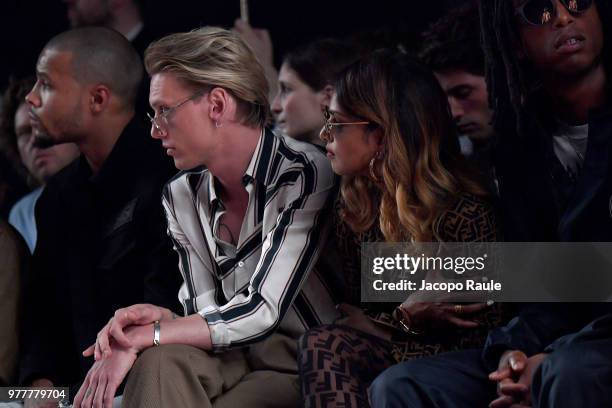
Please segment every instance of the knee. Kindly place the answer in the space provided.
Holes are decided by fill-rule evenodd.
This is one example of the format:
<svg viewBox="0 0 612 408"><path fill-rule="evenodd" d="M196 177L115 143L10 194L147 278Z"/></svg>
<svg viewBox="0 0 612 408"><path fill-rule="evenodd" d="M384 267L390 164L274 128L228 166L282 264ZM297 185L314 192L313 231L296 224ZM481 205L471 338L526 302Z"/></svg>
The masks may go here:
<svg viewBox="0 0 612 408"><path fill-rule="evenodd" d="M394 365L378 375L372 383L369 389L369 393L372 401L381 400L380 396L388 395L390 391L398 388L398 384L402 381L399 379L405 376L404 369L399 367L402 365Z"/></svg>
<svg viewBox="0 0 612 408"><path fill-rule="evenodd" d="M321 326L309 330L302 335L299 340L298 355L298 365L302 371L312 371L316 366L315 361L320 358L315 358L315 354L317 357L324 348L326 343L325 339L329 338L329 332L327 326ZM326 357L331 358L332 354ZM330 351L328 347L327 349L328 353Z"/></svg>
<svg viewBox="0 0 612 408"><path fill-rule="evenodd" d="M416 376L419 372L420 359L408 362L397 364L387 369L374 380L371 385L368 392L373 407L379 407L396 406L398 396L407 396L414 393L413 386L419 382Z"/></svg>
<svg viewBox="0 0 612 408"><path fill-rule="evenodd" d="M352 374L363 371L370 363L381 359L381 351L368 339L364 337L359 333L347 327L332 325L328 325L313 329L305 333L300 340L298 355L298 365L301 373L324 372L331 370L338 371L346 371Z"/></svg>
<svg viewBox="0 0 612 408"><path fill-rule="evenodd" d="M566 349L568 350L559 350L548 355L543 361L540 368L535 375L539 379L542 384L553 382L565 381L566 378L573 382L578 378L588 378L588 374L589 370L586 363L583 358L585 356L577 350Z"/></svg>
<svg viewBox="0 0 612 408"><path fill-rule="evenodd" d="M300 337L299 344L299 351L300 355L314 352L323 354L328 353L331 355L339 354L346 351L351 347L345 347L345 340L350 334L345 330L333 325L325 325L309 330Z"/></svg>
<svg viewBox="0 0 612 408"><path fill-rule="evenodd" d="M171 344L169 345L163 345L156 347L151 347L146 350L139 356L134 365L132 371L145 372L155 372L159 367L163 367L166 370L180 364L180 359L176 358L176 356L185 355L189 354L191 347L183 345Z"/></svg>
<svg viewBox="0 0 612 408"><path fill-rule="evenodd" d="M543 362L534 375L532 385L532 396L536 406L543 407L572 406L582 403L586 406L610 406L609 387L601 382L602 373L601 369L605 362L601 355L582 347L578 347L558 350L550 354Z"/></svg>
<svg viewBox="0 0 612 408"><path fill-rule="evenodd" d="M596 382L594 378L598 373L594 368L598 363L593 361L588 357L589 353L579 347L576 348L557 350L546 357L539 368L534 375L533 383L534 387L534 392L537 396L540 388L546 389L548 393L552 394L576 387L588 387Z"/></svg>

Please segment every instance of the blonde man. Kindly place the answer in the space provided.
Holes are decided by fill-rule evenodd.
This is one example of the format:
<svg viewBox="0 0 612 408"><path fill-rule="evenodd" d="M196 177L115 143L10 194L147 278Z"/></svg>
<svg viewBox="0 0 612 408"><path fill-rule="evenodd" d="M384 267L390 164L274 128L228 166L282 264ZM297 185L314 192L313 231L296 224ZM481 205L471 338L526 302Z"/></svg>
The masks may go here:
<svg viewBox="0 0 612 408"><path fill-rule="evenodd" d="M151 116L153 138L159 139L181 172L166 187L163 199L171 237L179 257L184 282L179 294L186 316L176 317L169 310L153 305L136 305L120 310L100 332L97 343L85 352L97 360L76 398L76 406L108 406L117 387L131 369L124 394L123 407L291 407L299 404L296 359L296 339L309 327L331 320L335 314L333 304L313 267L325 240L324 219L334 194L334 177L327 158L314 146L273 135L265 126L269 116L268 89L265 74L251 50L236 33L216 28L207 28L171 35L152 44L145 53L145 64L151 79L150 102L155 114Z"/></svg>

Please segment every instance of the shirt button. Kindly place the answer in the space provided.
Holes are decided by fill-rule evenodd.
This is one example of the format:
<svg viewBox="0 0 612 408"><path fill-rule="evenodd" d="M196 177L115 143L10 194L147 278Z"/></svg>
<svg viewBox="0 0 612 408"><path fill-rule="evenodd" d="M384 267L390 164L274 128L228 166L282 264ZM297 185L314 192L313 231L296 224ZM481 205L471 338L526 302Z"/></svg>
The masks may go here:
<svg viewBox="0 0 612 408"><path fill-rule="evenodd" d="M238 267L242 268L243 266L244 268L244 263L245 262L242 261L238 262Z"/></svg>

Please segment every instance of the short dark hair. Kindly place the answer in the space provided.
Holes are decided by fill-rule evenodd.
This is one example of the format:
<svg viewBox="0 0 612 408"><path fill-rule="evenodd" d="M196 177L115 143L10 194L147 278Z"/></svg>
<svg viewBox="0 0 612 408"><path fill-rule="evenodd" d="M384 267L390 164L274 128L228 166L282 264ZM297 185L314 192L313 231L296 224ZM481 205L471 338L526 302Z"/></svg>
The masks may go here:
<svg viewBox="0 0 612 408"><path fill-rule="evenodd" d="M334 84L339 73L346 67L357 60L360 55L355 45L348 41L328 38L314 41L298 48L290 52L285 56L284 61L289 67L297 73L301 80L305 82L311 88L316 91L322 90L325 86Z"/></svg>
<svg viewBox="0 0 612 408"><path fill-rule="evenodd" d="M125 107L133 108L143 76L144 69L142 61L134 48L124 36L112 29L101 27L83 27L64 32L51 39L44 49L54 49L72 53L72 61L73 75L78 82L85 83L102 83L110 88L124 103Z"/></svg>
<svg viewBox="0 0 612 408"><path fill-rule="evenodd" d="M420 53L420 58L432 71L463 70L475 75L484 76L485 72L484 52L481 46L480 35L480 26L478 8L476 2L471 2L453 9L433 24L423 35L423 46Z"/></svg>
<svg viewBox="0 0 612 408"><path fill-rule="evenodd" d="M22 104L26 103L25 98L34 85L35 81L34 76L21 79L11 78L7 89L2 99L2 105L0 113L0 149L16 170L23 175L27 175L27 171L21 162L17 145L17 139L15 131L15 116L18 109Z"/></svg>

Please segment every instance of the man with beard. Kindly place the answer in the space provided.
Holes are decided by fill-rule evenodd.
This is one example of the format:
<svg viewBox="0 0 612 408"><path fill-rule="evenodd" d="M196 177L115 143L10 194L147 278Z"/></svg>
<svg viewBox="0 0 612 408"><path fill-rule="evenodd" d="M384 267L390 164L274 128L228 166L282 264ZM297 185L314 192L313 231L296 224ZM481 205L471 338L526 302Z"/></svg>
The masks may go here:
<svg viewBox="0 0 612 408"><path fill-rule="evenodd" d="M164 159L162 151L151 141L134 117L134 102L143 72L138 54L125 38L113 30L93 27L67 31L51 39L40 54L36 68L37 82L27 96L33 133L41 145L71 142L78 146L82 156L56 175L47 185L36 207L38 242L34 255L33 268L25 283L24 354L21 363L20 379L22 384L38 386L78 386L93 362L81 356L81 351L95 341L98 328L105 324L117 308L141 302L164 304L172 310L177 310L176 296L180 282L176 260L165 233L166 225L160 201L163 184L174 174L171 163Z"/></svg>

